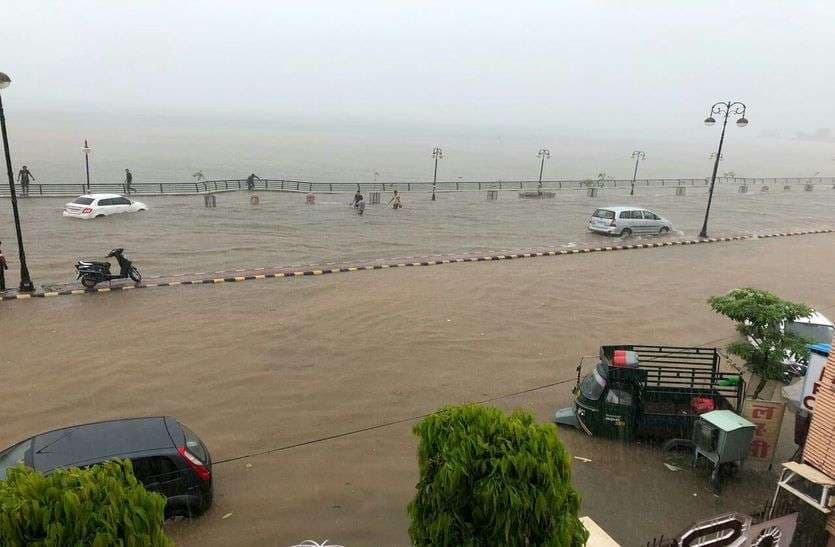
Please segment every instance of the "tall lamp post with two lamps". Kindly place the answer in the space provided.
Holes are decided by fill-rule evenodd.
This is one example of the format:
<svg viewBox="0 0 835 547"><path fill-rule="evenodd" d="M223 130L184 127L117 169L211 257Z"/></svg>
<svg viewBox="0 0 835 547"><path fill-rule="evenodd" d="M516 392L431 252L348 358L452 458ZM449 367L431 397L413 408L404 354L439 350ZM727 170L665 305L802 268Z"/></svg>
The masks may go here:
<svg viewBox="0 0 835 547"><path fill-rule="evenodd" d="M443 152L440 147L435 147L432 152L432 156L434 159L434 171L433 180L432 195L431 200L436 202L436 188L437 180L438 160L444 158Z"/></svg>
<svg viewBox="0 0 835 547"><path fill-rule="evenodd" d="M642 151L637 150L632 153L631 157L635 159L635 168L634 168L632 181L631 183L630 196L634 196L634 192L636 179L639 163L639 161L646 159L646 154Z"/></svg>
<svg viewBox="0 0 835 547"><path fill-rule="evenodd" d="M12 205L14 220L19 253L20 267L20 279L19 290L22 292L30 292L34 290L34 286L31 280L26 261L25 253L20 223L16 192L12 167L6 126L2 100L2 94L0 94L0 130L2 133L3 146L10 189L10 197ZM4 73L0 72L0 90L7 88L11 83L10 77Z"/></svg>
<svg viewBox="0 0 835 547"><path fill-rule="evenodd" d="M542 180L544 168L544 164L545 160L550 158L550 151L546 148L541 148L538 153L538 157L541 158L541 162L538 183L538 192L541 193L542 189Z"/></svg>
<svg viewBox="0 0 835 547"><path fill-rule="evenodd" d="M719 163L722 156L722 150L728 118L732 115L739 116L735 124L739 127L746 127L749 121L745 117L746 109L746 105L740 102L729 102L717 102L711 107L709 115L704 121L705 125L709 127L714 125L717 122L713 115L723 116L723 125L718 148L715 154L715 161L709 188L709 195L703 225L699 235L702 238L708 238L707 229L710 210Z"/></svg>
<svg viewBox="0 0 835 547"><path fill-rule="evenodd" d="M86 138L84 142L84 147L82 147L82 151L84 152L85 156L86 178L87 192L89 193L91 190L90 175L89 160L89 156L93 149L88 145Z"/></svg>

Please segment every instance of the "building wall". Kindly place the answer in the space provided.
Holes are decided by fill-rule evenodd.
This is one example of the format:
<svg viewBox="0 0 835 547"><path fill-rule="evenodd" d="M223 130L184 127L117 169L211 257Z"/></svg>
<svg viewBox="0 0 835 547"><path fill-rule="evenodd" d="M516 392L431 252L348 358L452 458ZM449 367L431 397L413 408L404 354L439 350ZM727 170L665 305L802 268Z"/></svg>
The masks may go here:
<svg viewBox="0 0 835 547"><path fill-rule="evenodd" d="M831 351L821 376L815 388L815 407L803 455L804 463L811 465L831 477L835 477L835 353ZM835 516L830 516L827 523L827 529L829 533L835 535Z"/></svg>

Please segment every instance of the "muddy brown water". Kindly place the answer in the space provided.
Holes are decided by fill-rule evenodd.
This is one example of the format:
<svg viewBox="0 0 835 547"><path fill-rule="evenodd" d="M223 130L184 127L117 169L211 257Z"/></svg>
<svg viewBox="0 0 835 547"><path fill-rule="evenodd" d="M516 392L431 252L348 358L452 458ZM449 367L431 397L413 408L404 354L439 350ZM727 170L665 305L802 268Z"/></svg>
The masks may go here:
<svg viewBox="0 0 835 547"><path fill-rule="evenodd" d="M707 309L706 298L737 286L758 286L810 304L832 315L835 307L831 276L835 255L835 234L516 261L463 264L209 286L205 285L6 303L0 309L2 326L0 399L3 411L0 446L37 432L82 422L126 416L172 414L202 436L216 460L235 458L397 421L394 425L215 465L215 506L200 520L168 524L169 532L180 545L293 545L308 539L346 545L408 545L406 506L413 495L418 472L412 419L446 404L491 399L501 408L528 408L542 421L550 420L555 410L570 403L576 363L604 343L723 344L735 334L730 323ZM570 453L592 461L573 460L573 481L583 498L582 509L624 545L636 545L657 535L673 533L697 519L729 510L752 511L770 497L776 477L751 464L716 497L708 489L708 471L668 471L664 457L651 448L587 438L572 429L558 432ZM510 396L561 379L565 384ZM781 457L794 450L786 434Z"/></svg>
<svg viewBox="0 0 835 547"><path fill-rule="evenodd" d="M202 196L138 197L150 206L147 212L83 221L60 216L65 200L56 198L19 200L31 277L39 284L65 283L75 280L74 261L81 257L101 257L114 247L123 247L146 276L165 275L259 267L333 263L428 255L435 253L483 252L546 246L567 247L591 244L611 244L613 238L587 232L586 223L596 206L630 204L652 209L673 222L678 235L695 236L701 227L706 200L706 188L688 187L686 196L675 196L674 188L637 188L635 197L628 196L626 189L606 189L595 199L573 190L558 192L555 199L523 200L514 191L501 192L498 201L486 201L486 192L439 193L436 203L425 193L404 193L404 208L396 211L383 206L369 206L360 218L347 205L350 194L320 194L316 206L306 206L304 194L260 193L260 206L251 206L247 192L219 194L216 209L205 209ZM769 193L761 193L757 184L746 194L737 194L738 184L718 185L711 215L710 234L716 236L828 227L834 223L835 189L820 185L811 193L796 185L788 192L772 187ZM10 264L9 286L17 285L17 252L10 215L0 216L0 239ZM381 200L385 203L392 194L384 193Z"/></svg>

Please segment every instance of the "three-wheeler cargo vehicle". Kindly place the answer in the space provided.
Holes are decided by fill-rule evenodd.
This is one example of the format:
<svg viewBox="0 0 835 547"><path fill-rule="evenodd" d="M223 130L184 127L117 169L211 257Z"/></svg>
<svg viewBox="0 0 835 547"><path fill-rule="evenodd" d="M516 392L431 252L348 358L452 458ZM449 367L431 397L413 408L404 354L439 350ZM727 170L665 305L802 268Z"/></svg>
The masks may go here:
<svg viewBox="0 0 835 547"><path fill-rule="evenodd" d="M626 440L648 437L660 440L691 439L696 422L701 414L715 410L732 410L739 414L743 402L744 384L738 374L720 372L720 357L717 348L635 345L609 345L600 347L599 362L591 373L580 379L581 366L578 366L578 380L574 391L575 399L574 406L556 411L555 423L577 427L589 435Z"/></svg>

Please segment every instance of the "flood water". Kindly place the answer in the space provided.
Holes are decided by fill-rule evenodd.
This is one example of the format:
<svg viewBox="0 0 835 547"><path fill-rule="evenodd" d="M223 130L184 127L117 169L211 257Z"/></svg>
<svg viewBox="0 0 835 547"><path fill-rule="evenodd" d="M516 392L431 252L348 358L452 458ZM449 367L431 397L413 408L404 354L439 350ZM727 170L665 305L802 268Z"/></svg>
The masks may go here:
<svg viewBox="0 0 835 547"><path fill-rule="evenodd" d="M74 281L73 263L77 258L103 256L111 248L124 247L127 255L139 265L146 277L255 267L334 263L463 252L483 252L546 246L565 247L592 244L612 244L613 238L587 232L586 221L597 206L631 203L652 210L674 222L675 230L669 237L697 235L703 219L707 189L688 186L686 196L675 196L674 188L638 188L633 198L623 189L602 190L598 198L590 198L580 191L560 191L554 199L523 200L513 191L501 192L497 201L487 201L486 191L440 193L434 203L425 192L403 193L404 208L396 211L384 206L391 194L381 194L383 205L368 206L364 216L358 216L347 204L350 194L319 194L316 205L307 206L303 194L260 192L260 205L251 205L247 192L218 194L216 208L205 208L202 196L138 197L150 206L148 211L84 221L60 216L65 198L23 199L20 204L28 262L33 279L40 285ZM745 234L827 227L834 223L835 190L823 185L810 192L794 186L790 192L777 187L762 193L756 185L747 194L739 194L737 185L717 186L710 219L710 236ZM0 237L10 265L10 285L16 284L17 253L11 216L0 217Z"/></svg>

